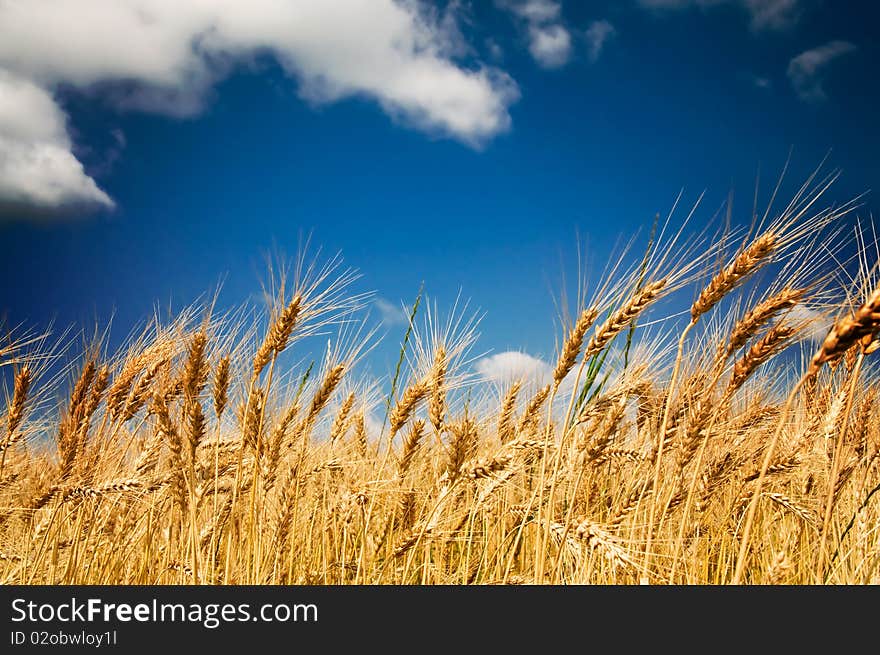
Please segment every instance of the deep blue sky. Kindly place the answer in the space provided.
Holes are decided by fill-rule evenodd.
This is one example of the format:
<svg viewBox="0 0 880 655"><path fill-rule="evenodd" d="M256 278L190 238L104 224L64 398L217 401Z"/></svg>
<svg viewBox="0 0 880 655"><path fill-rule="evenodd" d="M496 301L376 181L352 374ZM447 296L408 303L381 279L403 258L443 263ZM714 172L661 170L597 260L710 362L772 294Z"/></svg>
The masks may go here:
<svg viewBox="0 0 880 655"><path fill-rule="evenodd" d="M359 286L395 303L413 298L421 280L443 309L459 294L485 313L479 351L519 349L549 357L555 340L552 292L559 292L562 270L573 276L578 234L596 268L604 267L612 246L638 229L646 230L656 212L666 213L682 187L688 202L707 191L697 222L707 220L733 189L736 220L748 221L756 173L760 167L764 195L792 149L789 195L830 149L829 166L844 170L827 199L838 203L880 186L880 130L877 119L878 15L865 4L814 1L790 29L754 31L747 13L736 5L653 14L627 2L563 3L563 22L575 38L570 62L548 71L529 56L522 24L490 3L473 3L461 30L475 51L463 58L490 62L485 39L493 39L505 53L497 64L516 81L522 98L510 107L511 127L477 149L396 121L369 98L350 98L320 106L301 100L294 80L268 54L255 66L241 66L215 86L203 113L184 119L112 108L96 93L57 89L81 162L117 204L115 211L36 219L25 212L0 218L0 309L11 322L33 325L106 322L115 313L114 334L119 339L158 302L182 306L225 279L220 305L234 305L259 291L265 253L275 245L294 254L301 233L329 252L342 251L346 263L363 272ZM835 40L851 42L857 49L832 62L823 74L826 99L806 101L796 95L785 72L793 56ZM592 20L608 19L618 31L592 63L581 35ZM869 193L860 215L876 214L878 199ZM109 157L115 130L124 134L125 146ZM379 350L381 373L391 356Z"/></svg>

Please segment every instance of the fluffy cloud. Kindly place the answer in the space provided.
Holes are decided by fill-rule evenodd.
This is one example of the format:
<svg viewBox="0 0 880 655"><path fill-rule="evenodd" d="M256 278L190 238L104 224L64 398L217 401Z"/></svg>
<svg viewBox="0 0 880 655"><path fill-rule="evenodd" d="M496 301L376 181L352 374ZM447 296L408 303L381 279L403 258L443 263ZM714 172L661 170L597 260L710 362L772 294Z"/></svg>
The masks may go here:
<svg viewBox="0 0 880 655"><path fill-rule="evenodd" d="M561 22L561 4L554 0L496 0L496 4L511 12L525 22L527 30L529 52L539 65L547 69L563 67L570 59L572 52L572 40L570 32Z"/></svg>
<svg viewBox="0 0 880 655"><path fill-rule="evenodd" d="M857 46L845 41L832 41L824 45L804 52L795 57L790 61L787 71L788 77L796 94L804 101L819 101L824 100L826 96L823 86L824 77L830 63L836 59L855 50Z"/></svg>
<svg viewBox="0 0 880 655"><path fill-rule="evenodd" d="M604 47L609 40L615 36L616 30L612 24L606 20L601 20L592 22L585 33L588 49L588 56L591 62L595 63L598 59Z"/></svg>
<svg viewBox="0 0 880 655"><path fill-rule="evenodd" d="M780 30L789 28L797 22L802 10L803 0L638 0L639 4L646 8L656 10L677 10L694 7L706 9L722 5L738 5L749 13L751 28L756 31L765 30Z"/></svg>
<svg viewBox="0 0 880 655"><path fill-rule="evenodd" d="M0 69L0 187L0 211L4 207L43 211L61 206L112 207L113 202L84 171L82 165L71 152L71 143L66 131L65 117L49 94L42 88L24 79L16 77Z"/></svg>
<svg viewBox="0 0 880 655"><path fill-rule="evenodd" d="M552 377L552 368L547 362L519 351L507 351L479 359L475 364L476 371L483 379L500 384L507 384L519 380L544 384Z"/></svg>
<svg viewBox="0 0 880 655"><path fill-rule="evenodd" d="M236 63L263 53L272 53L287 72L298 80L300 94L313 103L326 103L352 96L370 97L396 120L477 146L510 126L509 105L519 97L515 83L503 71L485 66L465 68L453 59L462 52L462 38L450 17L413 0L333 0L223 0L183 3L173 0L32 0L0 3L0 66L5 78L23 80L54 109L44 111L42 125L21 126L7 118L0 147L0 162L48 161L43 174L24 187L20 175L0 178L0 191L5 199L40 198L45 206L61 206L70 200L85 200L108 206L110 199L87 177L73 156L66 130L57 131L63 115L51 98L52 90L61 83L100 95L119 108L158 112L175 116L196 114L203 109L207 91ZM53 136L49 142L29 137L32 130Z"/></svg>
<svg viewBox="0 0 880 655"><path fill-rule="evenodd" d="M567 29L560 24L546 26L533 26L529 28L529 52L540 65L545 68L558 68L564 66L571 57L571 36Z"/></svg>

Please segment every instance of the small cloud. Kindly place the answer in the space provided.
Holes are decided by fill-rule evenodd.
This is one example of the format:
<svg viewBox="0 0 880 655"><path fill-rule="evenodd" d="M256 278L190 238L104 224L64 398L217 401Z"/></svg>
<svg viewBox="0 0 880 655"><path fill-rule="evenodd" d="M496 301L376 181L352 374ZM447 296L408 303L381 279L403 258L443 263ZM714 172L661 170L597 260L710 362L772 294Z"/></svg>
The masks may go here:
<svg viewBox="0 0 880 655"><path fill-rule="evenodd" d="M558 20L561 13L561 4L555 0L501 0L496 3L530 22L539 23L544 23Z"/></svg>
<svg viewBox="0 0 880 655"><path fill-rule="evenodd" d="M569 61L571 54L571 36L567 29L561 25L557 24L549 26L529 27L529 51L537 62L544 68L558 68L563 66Z"/></svg>
<svg viewBox="0 0 880 655"><path fill-rule="evenodd" d="M510 12L526 23L529 52L539 65L547 69L563 67L570 59L572 50L572 39L569 31L561 22L561 4L554 0L495 0L498 6Z"/></svg>
<svg viewBox="0 0 880 655"><path fill-rule="evenodd" d="M770 79L765 77L757 76L752 76L751 81L754 86L760 89L769 89L772 87L772 83Z"/></svg>
<svg viewBox="0 0 880 655"><path fill-rule="evenodd" d="M365 430L367 437L370 441L374 441L380 437L383 427L383 423L376 414L372 412L369 412L364 415Z"/></svg>
<svg viewBox="0 0 880 655"><path fill-rule="evenodd" d="M544 385L549 380L552 374L552 368L548 363L540 359L519 351L507 351L479 359L475 364L475 369L485 380L502 384L508 384L518 380Z"/></svg>
<svg viewBox="0 0 880 655"><path fill-rule="evenodd" d="M827 97L823 86L825 75L832 61L856 50L856 46L848 41L835 40L824 45L804 52L796 56L790 61L787 72L788 77L797 96L804 101L813 102L823 101Z"/></svg>
<svg viewBox="0 0 880 655"><path fill-rule="evenodd" d="M117 147L121 149L127 145L127 140L123 131L118 128L113 128L110 133L113 138L115 142Z"/></svg>
<svg viewBox="0 0 880 655"><path fill-rule="evenodd" d="M404 325L408 323L408 315L402 306L396 305L384 298L379 297L374 300L374 304L380 315L383 324L387 326Z"/></svg>
<svg viewBox="0 0 880 655"><path fill-rule="evenodd" d="M638 4L645 8L656 12L680 10L694 8L705 10L720 6L728 5L737 6L748 12L750 19L750 28L754 31L775 30L779 31L789 29L797 23L803 11L803 0L638 0Z"/></svg>
<svg viewBox="0 0 880 655"><path fill-rule="evenodd" d="M504 52L501 46L494 40L490 38L486 40L486 48L490 58L496 62L500 62L504 57Z"/></svg>
<svg viewBox="0 0 880 655"><path fill-rule="evenodd" d="M806 326L800 331L800 339L803 341L809 341L817 345L821 344L833 326L834 320L826 314L802 305L796 305L787 312L785 319L789 324Z"/></svg>
<svg viewBox="0 0 880 655"><path fill-rule="evenodd" d="M802 10L802 0L745 0L745 5L751 16L751 28L756 31L767 30L782 30L789 29L799 20Z"/></svg>
<svg viewBox="0 0 880 655"><path fill-rule="evenodd" d="M615 36L617 32L613 25L608 20L599 20L593 22L586 31L585 34L588 46L588 56L590 61L594 63L598 60L603 48L609 40Z"/></svg>

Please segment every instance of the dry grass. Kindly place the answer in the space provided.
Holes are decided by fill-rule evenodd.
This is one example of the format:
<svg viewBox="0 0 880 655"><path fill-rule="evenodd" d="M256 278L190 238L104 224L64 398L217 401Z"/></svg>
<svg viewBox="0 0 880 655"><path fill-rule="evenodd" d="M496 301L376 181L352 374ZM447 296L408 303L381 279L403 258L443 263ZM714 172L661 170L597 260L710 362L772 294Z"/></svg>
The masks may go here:
<svg viewBox="0 0 880 655"><path fill-rule="evenodd" d="M732 235L682 246L661 233L646 257L629 271L617 266L560 336L556 365L549 380L517 380L498 387L474 378L470 367L475 324L455 313L441 326L435 310L415 316L393 399L378 391L390 387L358 375L359 360L376 339L363 328L364 297L349 293L352 273L303 260L273 283L267 319L215 315L209 307L189 310L134 337L114 356L95 343L61 376L51 374L54 354L45 339L12 335L0 352L7 399L0 428L0 580L5 583L51 584L82 583L332 584L663 583L725 584L870 583L880 582L880 499L880 418L874 408L878 387L871 357L880 327L880 294L861 231L855 275L816 263L830 250L841 250L827 228L849 209L812 211L823 185L802 193L780 214L731 251ZM840 317L820 346L809 339L814 321L824 314ZM317 365L306 346L321 334ZM649 316L662 332L637 326ZM691 318L685 327L674 321L682 312Z"/></svg>

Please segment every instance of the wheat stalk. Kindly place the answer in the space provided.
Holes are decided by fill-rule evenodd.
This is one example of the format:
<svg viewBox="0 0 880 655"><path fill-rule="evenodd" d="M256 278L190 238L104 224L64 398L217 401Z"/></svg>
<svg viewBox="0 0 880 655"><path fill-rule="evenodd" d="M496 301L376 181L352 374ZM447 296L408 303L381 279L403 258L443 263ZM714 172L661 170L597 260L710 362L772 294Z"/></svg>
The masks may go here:
<svg viewBox="0 0 880 655"><path fill-rule="evenodd" d="M582 311L567 337L563 346L553 374L555 388L557 388L575 365L587 331L595 321L598 315L598 310L593 306Z"/></svg>

